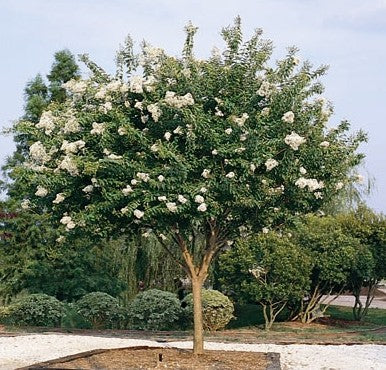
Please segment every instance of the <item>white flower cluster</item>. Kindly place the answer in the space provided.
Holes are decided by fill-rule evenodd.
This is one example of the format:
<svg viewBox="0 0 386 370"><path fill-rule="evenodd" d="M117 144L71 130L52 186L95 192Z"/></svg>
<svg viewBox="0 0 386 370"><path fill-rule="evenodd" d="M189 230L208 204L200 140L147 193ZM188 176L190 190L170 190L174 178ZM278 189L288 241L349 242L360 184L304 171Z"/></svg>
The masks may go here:
<svg viewBox="0 0 386 370"><path fill-rule="evenodd" d="M202 177L206 178L206 179L210 177L210 170L206 169L205 168L201 174Z"/></svg>
<svg viewBox="0 0 386 370"><path fill-rule="evenodd" d="M63 128L63 133L67 134L71 133L75 133L80 132L80 126L76 118L72 115L70 115L70 116L66 118L65 124Z"/></svg>
<svg viewBox="0 0 386 370"><path fill-rule="evenodd" d="M139 219L140 219L144 216L144 212L137 209L136 208L133 212L134 216Z"/></svg>
<svg viewBox="0 0 386 370"><path fill-rule="evenodd" d="M323 181L319 181L316 179L309 179L302 177L300 177L295 183L295 185L302 189L308 187L308 189L311 193L312 192L316 190L324 188L324 184Z"/></svg>
<svg viewBox="0 0 386 370"><path fill-rule="evenodd" d="M188 93L183 96L178 96L175 92L169 91L167 91L164 99L165 103L170 106L176 108L182 108L186 106L190 106L194 104L194 100L191 94L189 93Z"/></svg>
<svg viewBox="0 0 386 370"><path fill-rule="evenodd" d="M261 115L265 117L269 115L270 113L270 108L268 107L266 107L261 110Z"/></svg>
<svg viewBox="0 0 386 370"><path fill-rule="evenodd" d="M112 153L108 155L107 158L111 160L118 160L123 158L121 155L117 155Z"/></svg>
<svg viewBox="0 0 386 370"><path fill-rule="evenodd" d="M96 99L105 100L110 100L111 96L107 94L112 93L114 93L119 92L124 94L125 93L129 90L129 86L125 83L119 80L114 80L105 85L100 87L96 93L95 96Z"/></svg>
<svg viewBox="0 0 386 370"><path fill-rule="evenodd" d="M61 150L65 152L66 154L70 154L77 153L77 152L85 147L85 143L83 140L79 140L74 142L70 142L66 140L64 140L60 149Z"/></svg>
<svg viewBox="0 0 386 370"><path fill-rule="evenodd" d="M188 201L187 198L186 198L182 195L178 195L178 201L182 204L184 204Z"/></svg>
<svg viewBox="0 0 386 370"><path fill-rule="evenodd" d="M293 112L291 111L286 112L281 118L283 122L288 123L293 123L294 121L295 116Z"/></svg>
<svg viewBox="0 0 386 370"><path fill-rule="evenodd" d="M305 143L306 141L307 140L303 137L302 137L293 131L292 132L291 134L286 136L284 140L284 142L288 145L294 150L298 150L298 149L300 145Z"/></svg>
<svg viewBox="0 0 386 370"><path fill-rule="evenodd" d="M234 172L230 172L228 173L227 173L225 177L231 179L235 177L235 173Z"/></svg>
<svg viewBox="0 0 386 370"><path fill-rule="evenodd" d="M62 88L66 89L69 92L75 95L83 95L86 91L88 86L86 81L84 80L80 80L72 79L66 82L67 83L62 84Z"/></svg>
<svg viewBox="0 0 386 370"><path fill-rule="evenodd" d="M91 193L93 191L94 187L93 185L89 185L85 186L82 190L84 192L87 194L87 193Z"/></svg>
<svg viewBox="0 0 386 370"><path fill-rule="evenodd" d="M324 141L319 144L321 146L319 147L323 147L326 148L330 146L330 143L328 141Z"/></svg>
<svg viewBox="0 0 386 370"><path fill-rule="evenodd" d="M50 160L50 156L46 151L43 145L40 141L36 142L30 146L29 152L31 157L35 162L40 163L45 163Z"/></svg>
<svg viewBox="0 0 386 370"><path fill-rule="evenodd" d="M65 199L64 193L58 193L52 203L57 204L58 204L64 201Z"/></svg>
<svg viewBox="0 0 386 370"><path fill-rule="evenodd" d="M158 122L159 119L162 113L162 112L157 103L155 103L147 106L147 110L151 113L152 119L153 117L154 122Z"/></svg>
<svg viewBox="0 0 386 370"><path fill-rule="evenodd" d="M36 125L37 128L41 128L45 130L46 131L44 131L46 135L51 135L51 134L55 127L55 122L56 120L52 112L50 111L44 111L41 116L39 121Z"/></svg>
<svg viewBox="0 0 386 370"><path fill-rule="evenodd" d="M101 113L106 114L111 110L112 110L113 107L111 102L109 101L107 102L103 103L105 104L100 105L99 110Z"/></svg>
<svg viewBox="0 0 386 370"><path fill-rule="evenodd" d="M258 91L257 92L258 95L263 97L267 97L268 98L271 94L274 88L274 86L268 82L264 80L260 87Z"/></svg>
<svg viewBox="0 0 386 370"><path fill-rule="evenodd" d="M121 126L121 127L118 128L118 131L117 131L120 136L126 135L128 133L126 129L127 128L125 128Z"/></svg>
<svg viewBox="0 0 386 370"><path fill-rule="evenodd" d="M148 182L150 179L150 177L148 173L138 172L136 175L139 179L145 182Z"/></svg>
<svg viewBox="0 0 386 370"><path fill-rule="evenodd" d="M66 155L61 162L58 167L59 169L66 170L71 176L75 176L79 174L79 172L76 164L70 156Z"/></svg>
<svg viewBox="0 0 386 370"><path fill-rule="evenodd" d="M164 135L164 137L168 142L170 140L171 136L172 136L170 132L166 132Z"/></svg>
<svg viewBox="0 0 386 370"><path fill-rule="evenodd" d="M141 94L143 93L143 78L140 76L133 76L130 80L130 91L134 93Z"/></svg>
<svg viewBox="0 0 386 370"><path fill-rule="evenodd" d="M35 195L39 197L44 197L48 194L48 190L45 188L41 186L37 186L37 191L36 189Z"/></svg>
<svg viewBox="0 0 386 370"><path fill-rule="evenodd" d="M268 159L265 163L266 169L268 171L270 171L277 166L278 166L279 162L277 160L270 158L272 159Z"/></svg>
<svg viewBox="0 0 386 370"><path fill-rule="evenodd" d="M139 60L139 62L141 66L145 66L149 64L153 65L156 69L159 65L160 59L164 53L163 49L161 48L154 47L150 45L147 45L143 47L143 52Z"/></svg>
<svg viewBox="0 0 386 370"><path fill-rule="evenodd" d="M338 190L339 190L343 188L344 184L343 182L338 182L337 184L336 182L335 189Z"/></svg>
<svg viewBox="0 0 386 370"><path fill-rule="evenodd" d="M132 191L133 193L133 190L131 186L130 185L126 185L126 187L122 189L122 194L123 192L124 196L128 196Z"/></svg>
<svg viewBox="0 0 386 370"><path fill-rule="evenodd" d="M250 116L246 113L243 113L241 117L232 117L232 121L238 125L239 126L243 126L246 121L249 117Z"/></svg>
<svg viewBox="0 0 386 370"><path fill-rule="evenodd" d="M24 199L21 203L21 208L24 209L29 209L30 207L31 202L30 201L29 199Z"/></svg>
<svg viewBox="0 0 386 370"><path fill-rule="evenodd" d="M70 216L64 215L60 221L62 224L66 226L66 230L68 231L74 228L75 228L76 224L75 224Z"/></svg>
<svg viewBox="0 0 386 370"><path fill-rule="evenodd" d="M105 130L105 123L101 123L93 122L92 125L92 130L89 132L93 135L102 135Z"/></svg>
<svg viewBox="0 0 386 370"><path fill-rule="evenodd" d="M166 205L167 209L171 212L175 213L177 210L178 209L176 203L174 202L167 202Z"/></svg>

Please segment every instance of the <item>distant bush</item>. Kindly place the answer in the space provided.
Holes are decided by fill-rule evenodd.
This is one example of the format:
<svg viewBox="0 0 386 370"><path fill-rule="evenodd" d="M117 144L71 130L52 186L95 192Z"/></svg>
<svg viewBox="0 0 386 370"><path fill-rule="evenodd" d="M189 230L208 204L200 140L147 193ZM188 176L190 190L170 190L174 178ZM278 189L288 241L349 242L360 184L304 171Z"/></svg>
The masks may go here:
<svg viewBox="0 0 386 370"><path fill-rule="evenodd" d="M233 318L234 306L228 297L216 290L202 290L202 300L203 322L204 330L214 331L223 329L229 322ZM193 297L191 293L185 297L184 302L186 303L185 314L188 320L192 322L193 318Z"/></svg>
<svg viewBox="0 0 386 370"><path fill-rule="evenodd" d="M121 328L122 324L125 320L125 309L119 305L119 300L106 293L100 292L93 292L87 294L77 301L74 306L77 313L84 319L90 323L93 328Z"/></svg>
<svg viewBox="0 0 386 370"><path fill-rule="evenodd" d="M130 327L134 329L145 330L169 330L176 327L182 311L181 307L181 303L175 294L168 292L155 289L152 289L139 293L131 303L129 309L129 313Z"/></svg>
<svg viewBox="0 0 386 370"><path fill-rule="evenodd" d="M54 297L43 294L30 294L32 295L25 296L16 301L7 308L6 309L6 320L9 324L16 325L43 326L60 326L61 320L63 316L64 312L62 303Z"/></svg>

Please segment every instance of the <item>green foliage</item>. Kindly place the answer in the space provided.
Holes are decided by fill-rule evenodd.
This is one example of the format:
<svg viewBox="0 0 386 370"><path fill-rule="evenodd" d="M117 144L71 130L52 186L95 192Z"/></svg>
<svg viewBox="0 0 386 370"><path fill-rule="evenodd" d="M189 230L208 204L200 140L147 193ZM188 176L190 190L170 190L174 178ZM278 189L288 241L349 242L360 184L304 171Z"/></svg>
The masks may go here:
<svg viewBox="0 0 386 370"><path fill-rule="evenodd" d="M181 315L181 304L176 295L172 293L163 291L156 289L151 289L140 293L134 298L129 307L130 327L134 329L147 330L170 330L176 327L178 321Z"/></svg>
<svg viewBox="0 0 386 370"><path fill-rule="evenodd" d="M203 289L201 294L202 298L203 325L205 330L214 331L224 329L233 317L234 309L234 305L228 297L216 290L207 290ZM185 297L184 302L188 305L184 308L185 312L185 315L190 318L191 322L193 315L193 297L191 293Z"/></svg>
<svg viewBox="0 0 386 370"><path fill-rule="evenodd" d="M54 297L49 296L45 294L32 294L23 297L14 302L7 308L8 312L6 318L7 323L14 325L43 326L59 326L64 313L64 308L62 303Z"/></svg>
<svg viewBox="0 0 386 370"><path fill-rule="evenodd" d="M119 328L122 322L126 321L126 314L124 309L119 304L119 300L105 293L101 292L93 292L87 294L77 301L75 305L76 312L84 319L91 323L93 328Z"/></svg>
<svg viewBox="0 0 386 370"><path fill-rule="evenodd" d="M35 123L39 122L40 117L44 110L48 104L48 89L41 75L39 73L35 78L28 82L24 90L25 94L25 105L24 110L25 112L24 117L25 119Z"/></svg>
<svg viewBox="0 0 386 370"><path fill-rule="evenodd" d="M312 265L310 255L296 244L292 242L290 238L271 232L269 233L238 241L235 246L220 257L219 266L219 278L224 290L241 302L257 303L263 306L267 330L271 327L277 316L284 308L288 302L301 300L310 287L310 276Z"/></svg>

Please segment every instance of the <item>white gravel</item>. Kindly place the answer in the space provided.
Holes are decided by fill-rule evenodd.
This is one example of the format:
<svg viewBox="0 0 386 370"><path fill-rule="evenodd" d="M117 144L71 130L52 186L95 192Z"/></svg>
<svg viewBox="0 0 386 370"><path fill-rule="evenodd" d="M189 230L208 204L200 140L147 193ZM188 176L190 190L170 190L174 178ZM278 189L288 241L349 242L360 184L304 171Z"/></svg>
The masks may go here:
<svg viewBox="0 0 386 370"><path fill-rule="evenodd" d="M328 345L324 346L318 345L284 345L262 344L218 343L206 342L205 349L268 352L280 352L282 369L287 370L291 369L328 370L336 369L347 370L386 370L386 346L378 345ZM170 346L182 348L191 348L192 342L159 343L147 340L127 339L58 334L48 334L38 335L33 334L13 337L0 337L0 370L10 370L40 362L95 349L101 349L125 347L142 345L157 346Z"/></svg>

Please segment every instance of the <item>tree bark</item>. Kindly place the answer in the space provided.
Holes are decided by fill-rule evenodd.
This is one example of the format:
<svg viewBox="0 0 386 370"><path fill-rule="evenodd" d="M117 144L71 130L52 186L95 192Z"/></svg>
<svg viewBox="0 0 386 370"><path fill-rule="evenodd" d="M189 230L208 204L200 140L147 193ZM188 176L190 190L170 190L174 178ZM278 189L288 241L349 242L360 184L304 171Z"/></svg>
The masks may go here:
<svg viewBox="0 0 386 370"><path fill-rule="evenodd" d="M203 283L200 278L193 277L192 280L193 307L194 326L193 349L193 353L196 355L200 355L204 353L204 349L203 326L202 301L201 292Z"/></svg>

